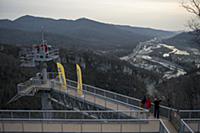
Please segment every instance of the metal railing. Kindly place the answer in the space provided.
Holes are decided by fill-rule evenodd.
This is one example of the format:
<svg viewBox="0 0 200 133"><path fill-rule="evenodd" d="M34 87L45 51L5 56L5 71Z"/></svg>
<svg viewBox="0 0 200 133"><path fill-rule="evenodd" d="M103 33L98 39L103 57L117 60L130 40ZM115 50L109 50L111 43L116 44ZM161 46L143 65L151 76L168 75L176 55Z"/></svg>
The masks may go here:
<svg viewBox="0 0 200 133"><path fill-rule="evenodd" d="M136 109L143 110L145 109L143 108L141 108L140 105L140 100L135 98L130 97L117 93L106 90L96 87L84 84L83 85L83 90L85 93L89 93L97 96L100 96L109 100L117 101L117 102L128 105ZM71 80L67 80L67 84L73 88L76 89L77 85L77 82Z"/></svg>
<svg viewBox="0 0 200 133"><path fill-rule="evenodd" d="M109 98L114 99L120 101L124 103L130 104L136 106L140 109L144 109L139 107L140 105L141 101L142 100L135 98L131 97L117 93L103 89L102 89L98 87L90 86L92 85L83 84L83 90L88 91L86 92L91 92L95 94L96 94ZM180 110L173 108L161 105L160 106L160 113L161 115L167 117L165 118L169 118L176 113L180 113L182 118L188 118L197 117L197 114L199 118L200 116L200 110ZM68 85L75 87L77 87L77 82L72 80L67 79L69 80L67 80ZM153 107L152 108L153 110Z"/></svg>
<svg viewBox="0 0 200 133"><path fill-rule="evenodd" d="M176 128L177 130L181 130L180 129L182 125L181 119L191 119L200 118L200 110L174 110L176 111L172 111L171 114L170 119L173 124Z"/></svg>
<svg viewBox="0 0 200 133"><path fill-rule="evenodd" d="M179 114L181 118L200 118L200 110L179 110Z"/></svg>
<svg viewBox="0 0 200 133"><path fill-rule="evenodd" d="M136 109L142 110L144 109L140 107L141 100L131 97L120 94L106 90L96 87L85 84L83 84L83 90L85 94L91 94L105 99L108 100L116 101L122 104L127 105ZM181 118L193 118L200 117L200 110L179 110L161 105L160 108L160 115L165 117L171 120L178 115ZM18 84L18 92L23 92L30 86L34 86L34 87L38 86L42 84L42 80L37 78L38 77L34 77L29 80L23 83ZM77 85L77 81L67 80L68 85L71 86L72 89L76 89ZM48 79L54 79L57 77L57 73L48 73ZM60 86L61 89L62 85L58 82L57 81L57 86ZM53 85L51 81L50 87L53 87ZM153 105L151 109L152 112L153 110ZM55 81L54 85L56 83Z"/></svg>
<svg viewBox="0 0 200 133"><path fill-rule="evenodd" d="M160 127L159 132L162 133L170 133L170 132L161 119L160 120Z"/></svg>
<svg viewBox="0 0 200 133"><path fill-rule="evenodd" d="M181 133L185 132L190 133L199 133L200 131L200 118L196 119L198 118L194 119L195 118L191 119L181 119L181 127L179 132Z"/></svg>
<svg viewBox="0 0 200 133"><path fill-rule="evenodd" d="M115 100L121 103L129 105L135 107L135 109L140 109L144 110L144 109L140 107L141 101L140 99L135 98L127 96L117 93L106 90L96 87L85 84L83 84L83 89L84 91L92 93L98 96L102 96L106 98ZM171 119L171 117L173 117L174 112L177 112L177 110L173 108L168 107L161 105L160 108L160 115L165 117L169 119ZM67 80L68 85L75 87L77 86L77 82L71 80ZM152 103L152 107L150 111L153 112L154 108L154 106Z"/></svg>
<svg viewBox="0 0 200 133"><path fill-rule="evenodd" d="M44 82L42 80L37 78L38 77L35 77L31 78L27 81L23 83L21 83L17 85L17 89L18 93L22 93L26 91L29 87L34 86L38 86L42 84Z"/></svg>
<svg viewBox="0 0 200 133"><path fill-rule="evenodd" d="M48 89L47 90L51 89L51 87L52 87L50 83L51 80L46 81L46 82L38 77L33 77L31 78L25 82L23 83L18 84L17 86L17 90L18 94L23 94L21 95L26 94L28 95L29 92L34 91L32 90L38 88L42 89L40 88L44 89Z"/></svg>
<svg viewBox="0 0 200 133"><path fill-rule="evenodd" d="M50 120L57 119L132 119L136 117L136 116L138 117L145 114L144 113L143 111L136 110L130 111L120 110L116 111L110 110L103 110L99 111L95 110L77 110L79 111L71 110L0 110L0 118L3 119L9 118L10 119L44 119L42 118L48 119L52 119ZM49 116L48 118L43 116Z"/></svg>
<svg viewBox="0 0 200 133"><path fill-rule="evenodd" d="M91 119L80 119L72 120L55 119L53 120L47 119L0 119L0 131L3 132L77 132L84 133L89 132L104 133L110 132L121 133L131 133L129 132L136 133L144 132L165 133L169 133L169 132L163 123L162 120L156 119L143 119L145 120L137 119L120 119L122 120L114 119L101 119L97 120Z"/></svg>
<svg viewBox="0 0 200 133"><path fill-rule="evenodd" d="M51 85L57 89L54 89L55 92L58 91L58 93L63 94L67 94L76 99L78 98L80 100L89 103L93 104L96 106L100 106L98 107L103 108L107 110L113 110L117 111L124 110L131 111L135 112L130 114L126 112L123 112L124 115L129 116L134 118L147 119L149 115L149 111L145 109L142 109L136 106L130 104L124 103L120 101L106 97L84 90L83 91L84 96L82 97L78 96L76 87L75 87L68 85L68 88L66 92L66 90L62 90L64 89L62 85L58 82L52 81ZM64 105L64 103L60 103L59 101L52 99L51 100L62 105ZM56 97L55 99L57 99ZM60 99L59 97L58 99Z"/></svg>

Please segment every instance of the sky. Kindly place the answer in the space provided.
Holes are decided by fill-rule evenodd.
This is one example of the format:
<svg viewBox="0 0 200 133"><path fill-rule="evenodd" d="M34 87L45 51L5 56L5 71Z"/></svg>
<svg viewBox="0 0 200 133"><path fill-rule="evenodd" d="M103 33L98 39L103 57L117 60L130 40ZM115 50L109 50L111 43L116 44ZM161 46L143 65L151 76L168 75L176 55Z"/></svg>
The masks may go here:
<svg viewBox="0 0 200 133"><path fill-rule="evenodd" d="M115 24L136 26L143 27L147 27L159 29L176 31L179 30L187 30L187 25L188 21L192 18L192 14L188 13L181 5L181 0L0 0L0 19L9 19L13 20L21 16L28 15L38 16L59 19L76 19L84 17L98 21Z"/></svg>

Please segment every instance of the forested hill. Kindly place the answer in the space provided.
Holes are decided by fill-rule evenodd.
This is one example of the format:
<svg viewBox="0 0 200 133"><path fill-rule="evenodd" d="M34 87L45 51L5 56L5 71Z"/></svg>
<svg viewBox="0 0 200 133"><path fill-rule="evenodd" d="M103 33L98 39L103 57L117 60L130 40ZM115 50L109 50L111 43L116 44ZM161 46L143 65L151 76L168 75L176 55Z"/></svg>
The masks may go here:
<svg viewBox="0 0 200 133"><path fill-rule="evenodd" d="M69 79L77 80L75 66L76 63L80 64L83 74L83 82L92 85L123 94L139 98L142 98L145 93L146 95L146 87L145 80L151 80L152 82L158 80L159 76L142 69L134 67L127 63L128 62L121 61L117 58L111 57L109 58L94 51L88 50L83 50L77 51L77 49L60 49L61 62L64 66L66 71L67 77ZM40 95L36 95L36 97L25 97L11 104L7 105L8 100L13 97L16 93L16 87L18 83L23 82L27 80L38 72L39 72L39 68L23 68L18 65L20 64L18 54L20 47L11 45L2 45L1 43L0 48L1 48L0 53L1 56L0 61L4 63L0 63L0 83L1 81L0 88L0 108L29 108L36 109L40 108ZM50 62L48 66L48 71L55 71L55 63Z"/></svg>
<svg viewBox="0 0 200 133"><path fill-rule="evenodd" d="M19 18L13 21L9 20L0 20L0 43L13 43L13 40L18 44L32 44L37 40L41 40L41 31L46 31L49 43L53 43L57 45L60 44L64 46L68 46L71 45L76 46L76 45L84 47L88 47L92 46L96 48L105 48L103 49L110 48L134 48L138 43L142 41L146 41L155 37L161 37L171 35L173 34L173 32L158 30L146 28L133 27L129 26L124 26L109 24L99 22L85 18L74 20L58 19L60 20L30 16L27 15ZM30 32L33 32L32 36Z"/></svg>
<svg viewBox="0 0 200 133"><path fill-rule="evenodd" d="M163 43L169 44L181 49L188 49L195 48L200 49L199 35L200 33L192 32L183 32L179 34L177 34L177 35L167 39L162 40Z"/></svg>
<svg viewBox="0 0 200 133"><path fill-rule="evenodd" d="M200 107L200 88L199 90L200 84L200 68L197 69L192 71L185 75L175 78L168 80L162 83L157 86L157 89L160 95L164 96L166 98L164 102L166 103L166 105L180 109L199 109Z"/></svg>
<svg viewBox="0 0 200 133"><path fill-rule="evenodd" d="M0 108L3 109L11 108L24 109L30 108L39 109L40 107L39 105L38 107L39 99L31 97L27 98L23 98L16 102L11 104L7 104L8 101L15 95L17 90L16 87L18 83L26 81L28 79L34 75L37 71L37 69L35 69L21 68L19 65L20 61L19 63L18 53L20 49L21 48L11 45L4 45L0 44L0 89ZM31 104L31 108L30 106Z"/></svg>

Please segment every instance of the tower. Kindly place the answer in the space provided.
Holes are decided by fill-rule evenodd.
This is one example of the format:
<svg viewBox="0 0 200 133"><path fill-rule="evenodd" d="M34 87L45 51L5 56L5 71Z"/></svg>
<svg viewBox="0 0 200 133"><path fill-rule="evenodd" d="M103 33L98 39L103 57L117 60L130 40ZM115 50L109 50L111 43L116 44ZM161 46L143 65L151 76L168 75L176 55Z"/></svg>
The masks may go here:
<svg viewBox="0 0 200 133"><path fill-rule="evenodd" d="M51 85L47 70L47 63L51 61L59 62L60 60L59 53L59 49L55 48L50 45L48 45L46 41L45 42L44 37L42 37L42 43L38 45L33 45L32 47L22 48L22 49L19 54L21 63L20 66L23 67L35 67L40 66L41 68L41 72L36 74L36 76L31 78L27 81L23 83L19 83L17 86L17 95L12 98L8 103L14 101L23 96L33 96L39 89L41 93L41 102L42 110L48 110L52 109L52 107L51 102L47 99L49 99L50 95ZM51 113L45 113L44 115L43 113L43 118L51 118Z"/></svg>

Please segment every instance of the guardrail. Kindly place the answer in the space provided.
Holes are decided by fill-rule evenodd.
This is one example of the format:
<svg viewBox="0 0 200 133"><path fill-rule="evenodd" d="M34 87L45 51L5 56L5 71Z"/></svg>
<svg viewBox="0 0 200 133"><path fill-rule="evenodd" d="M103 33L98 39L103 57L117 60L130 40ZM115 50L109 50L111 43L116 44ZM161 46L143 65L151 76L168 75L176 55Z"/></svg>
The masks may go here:
<svg viewBox="0 0 200 133"><path fill-rule="evenodd" d="M128 110L120 110L116 111L112 110L103 110L99 111L93 110L83 110L79 111L69 110L0 110L0 118L20 119L24 118L31 119L44 119L42 118L48 119L52 119L50 120L57 119L126 119L124 118L128 119L135 118L135 116L138 116L144 113L143 111L135 110L132 111ZM49 117L46 117L47 116Z"/></svg>
<svg viewBox="0 0 200 133"><path fill-rule="evenodd" d="M106 90L96 87L85 84L83 84L83 90L90 92L94 94L95 94L108 98L116 100L126 104L133 105L139 109L144 109L140 107L141 100L139 99L127 96L117 93ZM160 108L160 115L161 115L169 119L170 119L170 118L173 114L173 113L177 111L176 109L172 108L171 108L164 106L161 105ZM67 80L68 85L70 85L76 87L77 87L77 82L71 80ZM154 105L152 105L152 107L150 111L153 112Z"/></svg>
<svg viewBox="0 0 200 133"><path fill-rule="evenodd" d="M179 114L181 118L200 118L200 110L179 110Z"/></svg>
<svg viewBox="0 0 200 133"><path fill-rule="evenodd" d="M38 86L42 84L43 82L43 80L37 78L37 77L34 77L30 78L30 79L23 83L21 83L17 85L17 89L18 93L22 93L28 89L26 88L29 88L31 86Z"/></svg>
<svg viewBox="0 0 200 133"><path fill-rule="evenodd" d="M191 133L199 133L200 131L200 118L196 119L192 118L194 119L181 119L181 124L180 133L184 132Z"/></svg>
<svg viewBox="0 0 200 133"><path fill-rule="evenodd" d="M170 133L170 132L165 125L161 119L160 120L160 127L159 132L162 133Z"/></svg>
<svg viewBox="0 0 200 133"><path fill-rule="evenodd" d="M95 95L104 97L105 98L112 99L114 100L122 103L125 104L132 106L133 106L138 109L142 110L145 108L142 108L138 105L140 105L140 100L135 98L130 97L117 93L106 90L96 87L84 84L83 85L83 91L86 92L90 92L91 94L95 94ZM74 86L74 90L77 86L77 82L71 80L67 80L68 85L72 86L73 88Z"/></svg>
<svg viewBox="0 0 200 133"><path fill-rule="evenodd" d="M140 108L140 104L141 100L131 97L120 94L106 90L100 88L85 84L83 84L83 89L84 93L87 93L94 94L97 96L102 96L102 97L118 101L124 104L127 104L139 109L143 109L144 108ZM180 115L181 118L190 118L200 117L200 110L179 110L161 105L160 108L160 115L161 115L171 120L175 115ZM32 85L35 86L40 85L42 84L42 80L37 78L38 77L34 77L29 80L23 83L18 84L18 90L19 92L23 92L27 88ZM77 86L77 81L67 80L68 85L72 86L75 90ZM57 77L57 73L48 73L48 78L50 79L54 79ZM153 111L153 106L155 105L152 105L151 111ZM52 88L52 83L51 86ZM60 86L61 88L61 85Z"/></svg>
<svg viewBox="0 0 200 133"><path fill-rule="evenodd" d="M83 84L83 90L106 97L113 99L115 99L124 103L131 104L140 108L141 109L143 109L138 106L140 106L141 100L139 99L127 96L121 94L106 90L102 89L98 87L90 86L92 85ZM179 112L183 118L190 118L200 116L200 110L180 110L173 108L161 105L160 106L160 114L165 117L170 119L171 115L174 115L174 113L178 113ZM69 80L67 80L68 85L75 87L77 87L77 82L72 80L67 79ZM153 107L152 108L153 110Z"/></svg>
<svg viewBox="0 0 200 133"><path fill-rule="evenodd" d="M66 94L66 91L56 90L54 90L54 94L58 93L56 92L58 91L59 95L70 95L70 97L75 98L77 100L85 102L82 104L87 104L94 105L100 108L100 109L104 109L110 111L110 110L113 111L121 112L121 116L133 118L140 119L147 119L149 115L149 111L147 110L139 110L134 108L134 106L125 105L116 101L115 101L108 99L97 96L93 94L94 95L88 95L88 92L84 93L84 97L75 96L77 95L77 92L73 90L70 89ZM62 100L62 98L65 98L65 96L59 97L52 95L52 98L51 96L50 100L59 104L63 106L67 106L66 105L65 99ZM75 94L72 94L73 93Z"/></svg>
<svg viewBox="0 0 200 133"><path fill-rule="evenodd" d="M200 110L175 110L177 111L172 111L171 114L171 119L170 119L175 127L176 127L176 128L178 131L181 127L182 126L181 119L191 119L200 118Z"/></svg>
<svg viewBox="0 0 200 133"><path fill-rule="evenodd" d="M169 132L163 123L162 120L156 119L143 119L145 120L137 119L121 119L123 120L109 119L111 120L105 119L98 120L90 119L82 119L70 120L56 119L52 120L48 119L33 119L35 120L29 119L0 119L0 131L3 132L67 132L65 133L78 132L85 133L92 132L105 133L109 132L122 133L131 133L129 132L136 133L144 132L165 133L169 133Z"/></svg>

